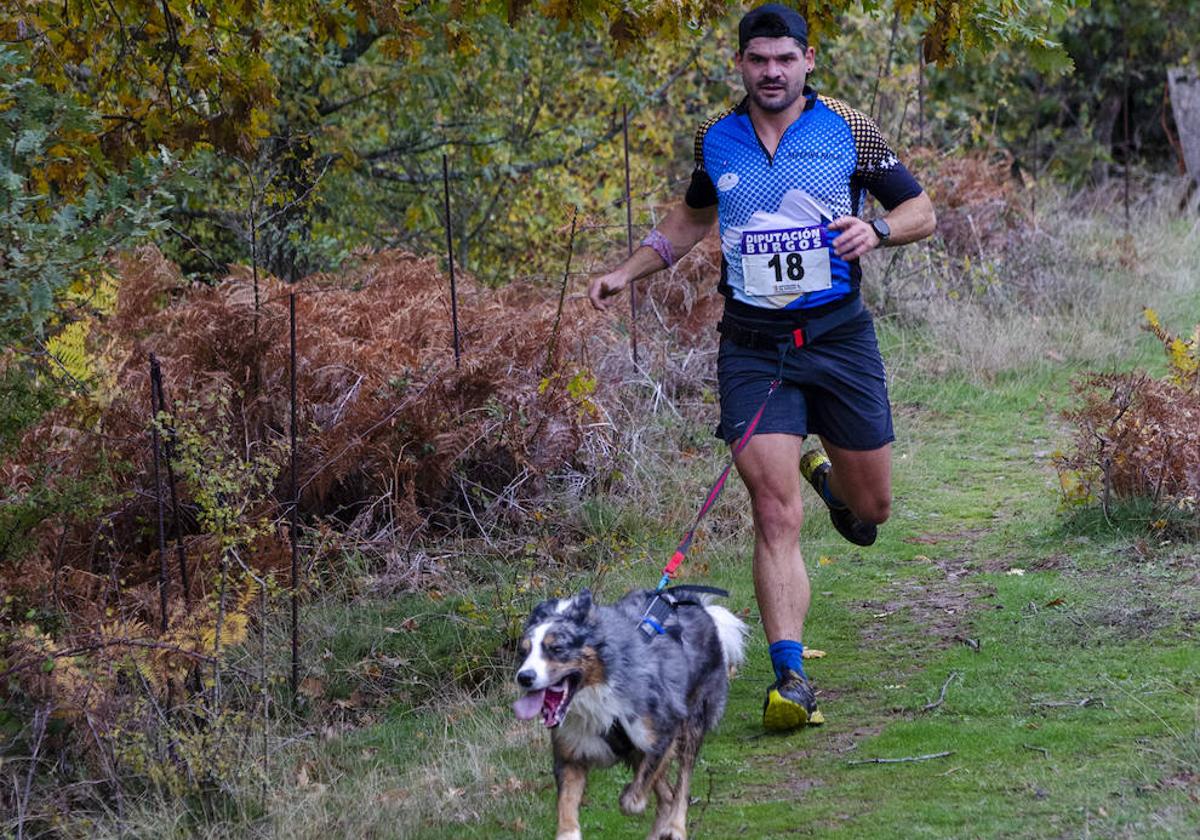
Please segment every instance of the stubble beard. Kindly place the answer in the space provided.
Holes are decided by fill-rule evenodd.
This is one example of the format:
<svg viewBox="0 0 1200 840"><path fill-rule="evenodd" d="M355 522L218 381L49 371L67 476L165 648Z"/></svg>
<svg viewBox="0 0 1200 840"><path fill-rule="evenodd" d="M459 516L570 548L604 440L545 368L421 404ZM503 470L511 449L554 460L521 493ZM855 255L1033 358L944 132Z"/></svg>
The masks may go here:
<svg viewBox="0 0 1200 840"><path fill-rule="evenodd" d="M762 110L769 113L777 113L787 110L799 99L803 92L804 81L800 80L794 86L790 86L785 83L782 98L765 99L756 87L751 92L752 101Z"/></svg>

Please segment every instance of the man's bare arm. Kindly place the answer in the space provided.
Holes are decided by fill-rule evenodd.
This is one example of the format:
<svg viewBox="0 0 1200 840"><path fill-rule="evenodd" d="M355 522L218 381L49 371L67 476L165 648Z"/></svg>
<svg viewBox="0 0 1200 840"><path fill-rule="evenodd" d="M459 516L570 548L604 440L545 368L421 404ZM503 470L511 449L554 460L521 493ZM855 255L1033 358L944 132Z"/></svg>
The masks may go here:
<svg viewBox="0 0 1200 840"><path fill-rule="evenodd" d="M607 299L621 292L629 283L667 267L665 261L653 248L643 245L618 267L604 275L592 278L588 287L588 297L594 307L600 310L607 309ZM717 206L697 209L690 207L682 200L655 229L670 242L674 258L678 260L706 236L717 218Z"/></svg>

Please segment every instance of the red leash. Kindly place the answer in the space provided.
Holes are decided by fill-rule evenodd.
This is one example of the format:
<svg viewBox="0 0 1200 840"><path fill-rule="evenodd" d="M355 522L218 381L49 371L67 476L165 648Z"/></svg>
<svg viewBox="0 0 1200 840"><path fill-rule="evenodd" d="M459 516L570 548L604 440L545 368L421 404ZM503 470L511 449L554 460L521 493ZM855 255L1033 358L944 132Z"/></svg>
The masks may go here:
<svg viewBox="0 0 1200 840"><path fill-rule="evenodd" d="M738 456L755 432L770 399L781 384L781 376L770 383L767 395L748 425L745 432L732 452L729 462L709 492L698 512L690 528L686 533L663 570L662 576L654 592L655 596L647 607L640 622L641 627L648 635L661 634L665 631L659 619L663 618L669 606L662 599L661 594L671 581L672 577L684 560L700 522L714 505L721 493ZM661 604L664 609L655 610Z"/></svg>
<svg viewBox="0 0 1200 840"><path fill-rule="evenodd" d="M825 311L811 319L806 319L804 325L791 331L790 342L781 342L777 345L780 351L779 366L776 377L770 384L768 392L762 404L750 422L731 456L730 461L707 496L690 528L664 568L662 576L654 592L654 596L642 617L640 625L649 636L666 632L661 622L671 608L664 598L664 591L684 559L701 520L716 502L736 459L754 433L771 397L782 383L786 355L792 349L806 347L822 335L849 321L864 311L860 296L856 293L851 297L833 304L833 309ZM729 337L730 330L723 319L718 325L718 331ZM739 333L750 333L749 338L762 338L758 332L738 329Z"/></svg>
<svg viewBox="0 0 1200 840"><path fill-rule="evenodd" d="M655 591L661 591L669 584L674 574L685 558L699 523L716 502L734 465L736 458L744 448L754 433L771 397L782 383L778 378L771 382L768 392L762 404L748 425L746 431L735 448L728 463L701 506L692 525L679 544L670 560L663 569L663 575Z"/></svg>

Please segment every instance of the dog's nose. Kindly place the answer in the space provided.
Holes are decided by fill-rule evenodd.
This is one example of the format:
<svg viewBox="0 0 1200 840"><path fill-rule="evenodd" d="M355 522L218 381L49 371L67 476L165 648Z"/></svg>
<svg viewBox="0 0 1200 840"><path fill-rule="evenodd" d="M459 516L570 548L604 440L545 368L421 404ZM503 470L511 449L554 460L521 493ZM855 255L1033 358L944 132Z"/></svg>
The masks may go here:
<svg viewBox="0 0 1200 840"><path fill-rule="evenodd" d="M536 676L536 672L531 669L526 669L521 671L517 674L516 679L519 685L526 688L531 687L535 680Z"/></svg>

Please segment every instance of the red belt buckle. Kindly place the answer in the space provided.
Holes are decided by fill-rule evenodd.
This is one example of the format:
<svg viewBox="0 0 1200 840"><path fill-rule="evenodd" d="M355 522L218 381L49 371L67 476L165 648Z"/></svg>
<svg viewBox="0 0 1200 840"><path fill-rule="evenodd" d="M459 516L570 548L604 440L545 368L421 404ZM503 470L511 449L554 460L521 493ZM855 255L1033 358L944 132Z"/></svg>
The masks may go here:
<svg viewBox="0 0 1200 840"><path fill-rule="evenodd" d="M798 348L804 346L805 341L803 328L798 328L792 331L793 345Z"/></svg>

